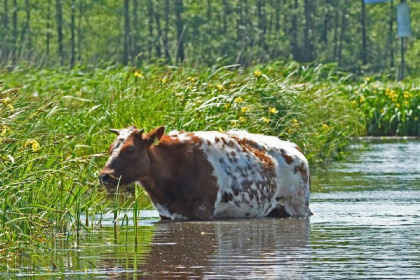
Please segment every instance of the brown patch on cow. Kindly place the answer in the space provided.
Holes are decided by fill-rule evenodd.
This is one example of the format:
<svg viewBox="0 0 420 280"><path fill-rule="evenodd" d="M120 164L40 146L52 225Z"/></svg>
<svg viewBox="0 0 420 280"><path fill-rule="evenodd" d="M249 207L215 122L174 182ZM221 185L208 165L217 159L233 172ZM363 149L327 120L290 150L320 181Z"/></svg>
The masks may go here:
<svg viewBox="0 0 420 280"><path fill-rule="evenodd" d="M284 159L285 159L286 163L290 165L291 164L292 164L294 160L292 156L286 154L285 150L283 149L279 150L281 151L281 154Z"/></svg>
<svg viewBox="0 0 420 280"><path fill-rule="evenodd" d="M308 183L309 181L309 177L308 172L304 164L302 162L300 165L296 166L295 165L294 172L295 173L299 172L301 175L305 183Z"/></svg>
<svg viewBox="0 0 420 280"><path fill-rule="evenodd" d="M223 203L227 203L233 200L233 195L230 193L224 192L222 196L221 201Z"/></svg>
<svg viewBox="0 0 420 280"><path fill-rule="evenodd" d="M152 145L149 149L148 153L151 167L147 178L141 178L140 181L154 203L161 205L167 209L172 214L177 214L192 220L206 220L211 219L214 212L214 205L217 198L218 187L217 186L217 180L213 175L213 168L208 160L204 151L200 149L202 140L193 133L187 133L188 141L180 141L164 135L157 146Z"/></svg>
<svg viewBox="0 0 420 280"><path fill-rule="evenodd" d="M303 153L299 146L296 145L295 148L297 150L301 153Z"/></svg>
<svg viewBox="0 0 420 280"><path fill-rule="evenodd" d="M220 140L217 136L215 139L216 144L217 143L221 142L220 141Z"/></svg>

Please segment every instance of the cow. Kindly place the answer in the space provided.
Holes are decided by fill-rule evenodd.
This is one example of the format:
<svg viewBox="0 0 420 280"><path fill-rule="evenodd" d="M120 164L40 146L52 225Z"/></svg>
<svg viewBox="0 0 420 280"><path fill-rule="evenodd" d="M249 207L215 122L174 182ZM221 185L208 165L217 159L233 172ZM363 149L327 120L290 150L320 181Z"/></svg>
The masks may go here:
<svg viewBox="0 0 420 280"><path fill-rule="evenodd" d="M310 174L307 160L294 143L280 140L276 137L250 133L239 130L233 130L225 133L213 131L201 131L195 132L173 131L166 135L164 126L157 127L148 133L134 126L119 130L111 129L118 136L109 149L110 156L105 166L99 173L100 183L109 191L125 187L138 181L147 193L162 219L169 220L207 220L229 218L296 217L306 217L313 214L309 206L310 186Z"/></svg>

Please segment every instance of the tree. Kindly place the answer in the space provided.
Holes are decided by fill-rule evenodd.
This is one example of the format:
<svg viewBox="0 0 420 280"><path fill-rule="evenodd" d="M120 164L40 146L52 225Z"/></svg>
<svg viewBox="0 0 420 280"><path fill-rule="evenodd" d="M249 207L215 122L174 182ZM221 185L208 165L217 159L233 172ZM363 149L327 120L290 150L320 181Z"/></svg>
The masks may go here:
<svg viewBox="0 0 420 280"><path fill-rule="evenodd" d="M62 8L62 4L61 0L56 0L56 20L57 30L58 48L58 52L60 65L64 65L64 61L63 42L63 29L62 31L63 25L63 19Z"/></svg>
<svg viewBox="0 0 420 280"><path fill-rule="evenodd" d="M70 67L72 68L74 67L76 55L75 50L76 45L75 44L75 8L76 10L75 4L75 0L72 0L71 3L71 44L71 52L70 63Z"/></svg>
<svg viewBox="0 0 420 280"><path fill-rule="evenodd" d="M130 46L130 23L129 4L129 0L124 0L124 47L123 62L126 66L127 65L129 60Z"/></svg>
<svg viewBox="0 0 420 280"><path fill-rule="evenodd" d="M312 47L313 49L312 42L312 28L313 30L312 21L312 7L311 0L305 0L304 3L305 19L304 40L304 48L303 61L305 62L309 62L313 60L312 53Z"/></svg>
<svg viewBox="0 0 420 280"><path fill-rule="evenodd" d="M366 10L364 0L361 0L361 5L362 9L361 14L362 34L362 61L363 65L366 65L368 63L367 58L367 46L366 27Z"/></svg>
<svg viewBox="0 0 420 280"><path fill-rule="evenodd" d="M182 18L182 14L184 9L183 6L183 0L175 0L175 8L176 20L177 40L177 47L176 58L177 62L183 62L185 58L184 47L183 35L184 31L184 24Z"/></svg>

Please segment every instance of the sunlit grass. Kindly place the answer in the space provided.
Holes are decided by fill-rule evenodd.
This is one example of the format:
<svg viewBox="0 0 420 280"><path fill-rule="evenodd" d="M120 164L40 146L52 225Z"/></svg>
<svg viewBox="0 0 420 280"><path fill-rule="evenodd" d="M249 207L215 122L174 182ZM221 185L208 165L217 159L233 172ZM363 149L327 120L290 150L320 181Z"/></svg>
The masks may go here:
<svg viewBox="0 0 420 280"><path fill-rule="evenodd" d="M420 136L420 85L418 81L392 82L383 82L375 81L373 77L368 77L361 83L348 88L349 96L353 103L358 105L363 112L366 119L367 130L370 135L393 136Z"/></svg>

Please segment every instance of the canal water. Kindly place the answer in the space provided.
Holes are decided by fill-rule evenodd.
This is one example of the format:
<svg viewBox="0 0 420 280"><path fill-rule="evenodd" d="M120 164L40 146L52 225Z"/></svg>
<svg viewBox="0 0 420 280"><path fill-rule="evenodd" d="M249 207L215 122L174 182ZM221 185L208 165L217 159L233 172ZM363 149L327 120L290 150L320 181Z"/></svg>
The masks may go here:
<svg viewBox="0 0 420 280"><path fill-rule="evenodd" d="M311 206L316 215L308 219L269 219L229 220L205 222L159 222L155 211L142 211L139 227L138 241L139 245L135 246L133 226L120 226L115 238L111 214L103 220L103 228L82 236L77 245L69 244L52 253L45 267L37 269L36 275L51 278L63 278L168 279L174 278L189 279L420 279L420 141L369 142L361 141L352 146L353 151L345 161L332 164L327 170L317 170L313 176Z"/></svg>

